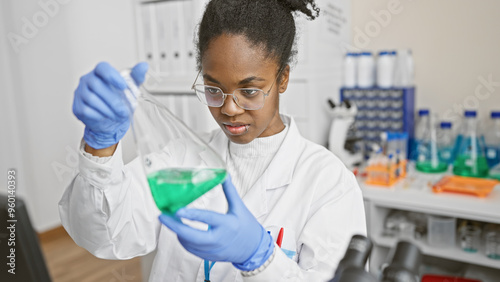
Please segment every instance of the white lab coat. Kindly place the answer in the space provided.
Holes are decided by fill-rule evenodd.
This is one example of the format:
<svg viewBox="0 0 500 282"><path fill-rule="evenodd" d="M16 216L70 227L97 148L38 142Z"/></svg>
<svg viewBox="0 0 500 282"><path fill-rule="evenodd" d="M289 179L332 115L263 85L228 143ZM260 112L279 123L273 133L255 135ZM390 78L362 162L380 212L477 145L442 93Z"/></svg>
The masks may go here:
<svg viewBox="0 0 500 282"><path fill-rule="evenodd" d="M231 263L217 262L210 273L211 282L242 281L324 281L332 278L338 262L342 258L352 234L366 234L365 214L361 191L352 173L328 150L303 138L291 117L281 116L290 127L281 146L267 169L243 198L244 203L262 225L275 239L280 228L284 226L283 251L276 248L276 254L270 265L263 272L251 277L243 277ZM158 248L149 281L204 281L204 265L203 260L189 253L180 245L175 234L160 223L157 217L160 213L153 200L141 165L138 158L124 166L121 156L121 148L119 144L116 152L106 164L99 164L81 155L78 174L67 188L59 204L60 215L64 227L76 243L98 257L108 259L127 259L146 254ZM191 207L213 210L223 213L227 210L227 203L220 185L192 203ZM229 141L221 129L210 134L207 141L225 160Z"/></svg>

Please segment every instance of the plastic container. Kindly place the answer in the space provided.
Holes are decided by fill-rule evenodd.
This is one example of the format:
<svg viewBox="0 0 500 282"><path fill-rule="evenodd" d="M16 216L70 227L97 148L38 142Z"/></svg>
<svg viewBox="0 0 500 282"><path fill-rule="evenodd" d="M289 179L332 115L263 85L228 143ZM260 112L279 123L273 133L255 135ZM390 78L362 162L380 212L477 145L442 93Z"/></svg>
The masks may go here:
<svg viewBox="0 0 500 282"><path fill-rule="evenodd" d="M485 228L484 236L485 246L485 255L489 258L497 260L500 260L500 225L490 224L488 224Z"/></svg>
<svg viewBox="0 0 500 282"><path fill-rule="evenodd" d="M414 65L412 53L411 49L403 49L397 51L395 62L394 83L394 87L411 87L414 82Z"/></svg>
<svg viewBox="0 0 500 282"><path fill-rule="evenodd" d="M349 88L355 88L357 85L356 81L357 79L357 62L358 54L356 53L347 53L344 58L343 65L343 83L344 87Z"/></svg>
<svg viewBox="0 0 500 282"><path fill-rule="evenodd" d="M461 138L457 138L458 142L458 150L453 166L453 173L456 175L471 177L487 177L489 173L489 167L485 155L485 150L484 145L478 135L477 124L477 111L466 111L464 123L461 134Z"/></svg>
<svg viewBox="0 0 500 282"><path fill-rule="evenodd" d="M440 129L438 133L438 153L440 161L449 164L447 165L453 164L454 159L453 158L453 151L455 139L454 133L452 129L452 122L440 122Z"/></svg>
<svg viewBox="0 0 500 282"><path fill-rule="evenodd" d="M428 238L427 236L428 244L431 246L439 248L446 248L455 246L456 238L456 218L436 216L430 215L428 218Z"/></svg>
<svg viewBox="0 0 500 282"><path fill-rule="evenodd" d="M461 249L466 252L472 253L476 253L479 249L481 242L481 229L479 225L473 222L463 221L458 231L459 235L459 240Z"/></svg>
<svg viewBox="0 0 500 282"><path fill-rule="evenodd" d="M396 67L397 57L397 51L394 50L389 52L390 58L392 62L393 69L392 74L392 81L393 87L395 86L394 83ZM393 96L393 98L398 98L397 96Z"/></svg>
<svg viewBox="0 0 500 282"><path fill-rule="evenodd" d="M361 88L370 88L374 87L375 83L375 61L373 56L371 52L363 52L358 55L357 74L357 86Z"/></svg>
<svg viewBox="0 0 500 282"><path fill-rule="evenodd" d="M489 125L484 133L485 144L486 148L485 153L489 168L492 168L500 163L500 111L493 111L491 114L491 120Z"/></svg>
<svg viewBox="0 0 500 282"><path fill-rule="evenodd" d="M378 56L377 61L377 67L376 71L377 81L377 86L381 88L389 88L393 87L394 69L394 61L389 51L381 51Z"/></svg>

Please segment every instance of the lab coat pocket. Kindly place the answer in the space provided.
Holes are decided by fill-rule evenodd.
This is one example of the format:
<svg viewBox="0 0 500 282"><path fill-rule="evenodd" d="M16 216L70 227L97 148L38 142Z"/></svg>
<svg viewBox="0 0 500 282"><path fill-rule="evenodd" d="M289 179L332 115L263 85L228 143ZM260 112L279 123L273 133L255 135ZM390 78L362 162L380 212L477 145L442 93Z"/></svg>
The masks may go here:
<svg viewBox="0 0 500 282"><path fill-rule="evenodd" d="M281 246L281 250L287 255L287 257L297 262L298 260L296 240L296 235L293 229L289 228L285 226L279 227L280 226L269 226L264 228L268 233L269 231L275 243L277 239L280 229L283 227L283 234Z"/></svg>

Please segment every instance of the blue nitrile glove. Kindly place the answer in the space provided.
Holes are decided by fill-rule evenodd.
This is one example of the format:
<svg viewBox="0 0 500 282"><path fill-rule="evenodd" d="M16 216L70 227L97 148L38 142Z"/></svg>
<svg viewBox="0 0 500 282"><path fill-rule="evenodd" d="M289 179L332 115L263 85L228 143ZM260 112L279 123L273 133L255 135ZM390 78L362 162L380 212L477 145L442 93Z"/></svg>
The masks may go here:
<svg viewBox="0 0 500 282"><path fill-rule="evenodd" d="M117 143L126 133L130 125L130 121L131 113L124 99L124 95L123 91L126 87L125 81L121 76L119 72L106 62L100 62L93 71L81 77L79 85L75 91L73 105L73 112L77 118L85 124L84 139L89 146L95 149L101 149L109 147ZM131 72L131 76L138 86L143 83L148 68L148 64L144 62L136 65Z"/></svg>
<svg viewBox="0 0 500 282"><path fill-rule="evenodd" d="M206 231L202 231L183 224L180 220L168 215L162 214L159 218L161 222L177 234L179 241L187 251L203 259L213 261L224 261L233 263L234 266L240 270L249 271L257 268L264 264L272 254L274 249L274 244L271 235L265 231L265 230L243 203L232 183L229 176L223 184L223 189L228 202L228 213L222 214L210 211L184 208L177 211L176 216L191 220L199 221L208 224L210 228Z"/></svg>

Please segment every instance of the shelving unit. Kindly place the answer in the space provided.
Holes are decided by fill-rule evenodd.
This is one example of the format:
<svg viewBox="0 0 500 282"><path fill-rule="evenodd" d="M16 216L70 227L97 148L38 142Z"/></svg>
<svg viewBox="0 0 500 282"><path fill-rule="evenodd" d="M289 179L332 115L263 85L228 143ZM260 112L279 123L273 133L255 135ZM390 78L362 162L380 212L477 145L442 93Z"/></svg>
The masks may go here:
<svg viewBox="0 0 500 282"><path fill-rule="evenodd" d="M329 114L327 99L334 99L337 103L339 90L341 86L341 64L350 36L350 0L319 0L315 2L322 11L322 16L311 22L299 13L296 19L296 26L298 34L296 46L298 54L293 64L287 91L280 96L280 113L292 115L302 135L313 142L326 145L331 118ZM196 35L196 27L201 19L205 6L210 0L134 0L138 54L139 59L149 63L150 69L144 85L150 92L158 96L183 96L187 99L195 93L190 88L197 74L196 63L196 50L193 41Z"/></svg>
<svg viewBox="0 0 500 282"><path fill-rule="evenodd" d="M460 262L469 263L492 268L500 268L500 261L491 259L484 255L484 248L480 248L477 253L468 253L463 251L457 247L441 248L437 248L430 246L426 243L426 236L421 240L413 240L412 242L416 243L419 247L424 255L432 256L438 258L448 259ZM391 248L396 245L398 239L393 237L386 237L379 235L375 235L371 237L375 244L382 247Z"/></svg>
<svg viewBox="0 0 500 282"><path fill-rule="evenodd" d="M382 132L406 132L408 135L408 148L413 137L414 127L414 121L415 87L410 87L406 88L392 88L388 89L376 88L340 88L340 97L341 101L347 100L356 105L358 109L354 124L347 134L351 138L362 138L355 148L360 151L365 151L365 154L371 150L373 143L381 144L380 136Z"/></svg>
<svg viewBox="0 0 500 282"><path fill-rule="evenodd" d="M497 185L487 198L482 198L466 195L447 193L434 194L427 183L433 183L443 175L422 175L413 173L410 177L401 181L392 187L381 187L365 185L361 179L359 182L363 192L367 217L369 235L374 244L370 262L370 271L377 275L388 254L388 250L396 245L398 238L383 235L384 221L389 212L393 209L450 217L500 224L500 185ZM484 245L475 253L468 253L460 249L457 241L454 247L442 248L431 246L427 242L427 237L419 239L409 239L419 246L424 255L436 258L480 266L498 270L500 276L500 260L494 260L487 257L484 253Z"/></svg>

